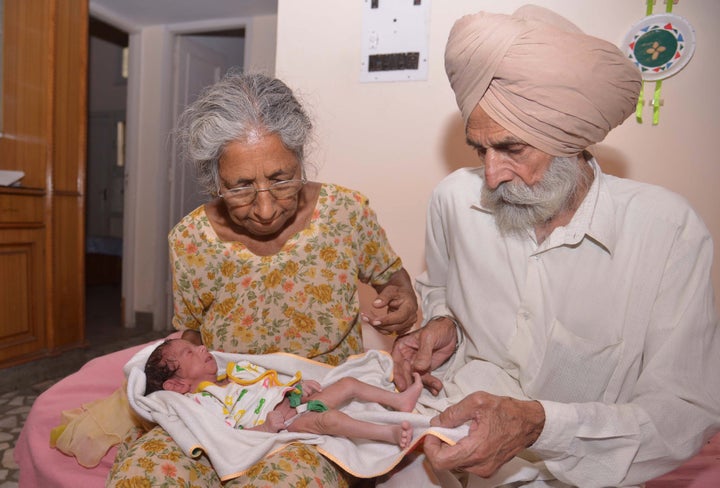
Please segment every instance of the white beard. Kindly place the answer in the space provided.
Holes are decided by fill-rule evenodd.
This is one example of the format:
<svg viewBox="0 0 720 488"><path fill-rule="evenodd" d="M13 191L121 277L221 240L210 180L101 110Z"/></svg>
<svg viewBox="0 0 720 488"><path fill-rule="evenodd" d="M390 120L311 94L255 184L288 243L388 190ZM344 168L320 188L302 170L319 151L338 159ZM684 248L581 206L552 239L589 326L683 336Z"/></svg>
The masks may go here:
<svg viewBox="0 0 720 488"><path fill-rule="evenodd" d="M517 183L507 182L501 184L493 190L486 186L482 187L481 200L483 207L493 212L497 226L502 234L520 234L550 220L568 208L573 202L575 193L589 177L578 162L578 156L572 157L555 157L540 181L530 187L521 181Z"/></svg>

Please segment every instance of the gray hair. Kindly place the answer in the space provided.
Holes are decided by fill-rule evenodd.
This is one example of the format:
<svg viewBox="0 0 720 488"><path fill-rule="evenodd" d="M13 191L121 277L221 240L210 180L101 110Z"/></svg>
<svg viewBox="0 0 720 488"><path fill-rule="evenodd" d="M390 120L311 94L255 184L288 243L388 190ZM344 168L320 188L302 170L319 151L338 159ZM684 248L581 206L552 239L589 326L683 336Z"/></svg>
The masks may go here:
<svg viewBox="0 0 720 488"><path fill-rule="evenodd" d="M209 195L216 195L219 187L219 160L227 144L234 141L249 142L268 134L277 134L286 148L296 156L300 164L304 166L305 147L310 141L312 125L309 117L289 87L281 80L260 74L247 74L231 71L215 84L206 88L195 101L186 108L180 117L178 135L184 154L195 167L198 182Z"/></svg>

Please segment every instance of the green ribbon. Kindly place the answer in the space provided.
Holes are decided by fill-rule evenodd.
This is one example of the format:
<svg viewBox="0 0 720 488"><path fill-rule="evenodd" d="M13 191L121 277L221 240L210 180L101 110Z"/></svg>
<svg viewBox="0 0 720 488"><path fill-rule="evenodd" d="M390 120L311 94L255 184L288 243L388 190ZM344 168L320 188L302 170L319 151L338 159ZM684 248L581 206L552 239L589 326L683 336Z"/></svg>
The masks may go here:
<svg viewBox="0 0 720 488"><path fill-rule="evenodd" d="M301 403L302 393L302 384L297 384L294 389L288 395L290 406L294 408L298 407Z"/></svg>
<svg viewBox="0 0 720 488"><path fill-rule="evenodd" d="M657 80L655 86L654 94L652 103L653 107L653 120L652 125L658 125L659 121L660 100L660 96L662 84L662 80ZM670 3L673 0L669 0Z"/></svg>
<svg viewBox="0 0 720 488"><path fill-rule="evenodd" d="M323 412L328 410L328 407L322 401L318 400L311 400L307 402L308 411L319 412Z"/></svg>
<svg viewBox="0 0 720 488"><path fill-rule="evenodd" d="M302 384L297 384L294 389L288 395L291 407L296 408L301 404L302 392ZM322 401L318 400L311 400L307 402L307 410L317 412L323 412L328 410L328 408Z"/></svg>
<svg viewBox="0 0 720 488"><path fill-rule="evenodd" d="M644 84L645 83L641 82L641 86L636 107L636 119L638 123L642 124L643 120L642 113L644 102Z"/></svg>
<svg viewBox="0 0 720 488"><path fill-rule="evenodd" d="M658 125L659 121L660 101L661 96L662 80L657 80L655 83L655 87L651 104L653 108L653 114L652 125ZM644 82L642 82L640 91L636 108L636 119L638 123L643 123L642 111L644 103ZM646 0L646 16L652 15L654 3L655 0ZM665 7L666 13L671 13L673 8L674 0L665 0L666 8Z"/></svg>

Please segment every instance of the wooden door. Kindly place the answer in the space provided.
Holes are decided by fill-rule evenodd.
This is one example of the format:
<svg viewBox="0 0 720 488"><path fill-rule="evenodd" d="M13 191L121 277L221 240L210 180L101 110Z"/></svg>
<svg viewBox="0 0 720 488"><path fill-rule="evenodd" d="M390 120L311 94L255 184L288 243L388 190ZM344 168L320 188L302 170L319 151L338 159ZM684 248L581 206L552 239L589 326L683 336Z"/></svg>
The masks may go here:
<svg viewBox="0 0 720 488"><path fill-rule="evenodd" d="M184 108L195 100L202 89L218 81L228 68L228 62L225 55L194 40L192 36L181 36L176 37L175 53L173 121L176 121ZM196 183L192 167L182 158L180 149L175 141L172 154L171 167L169 172L171 189L170 196L170 227L174 226L183 216L206 201L210 198L202 194Z"/></svg>

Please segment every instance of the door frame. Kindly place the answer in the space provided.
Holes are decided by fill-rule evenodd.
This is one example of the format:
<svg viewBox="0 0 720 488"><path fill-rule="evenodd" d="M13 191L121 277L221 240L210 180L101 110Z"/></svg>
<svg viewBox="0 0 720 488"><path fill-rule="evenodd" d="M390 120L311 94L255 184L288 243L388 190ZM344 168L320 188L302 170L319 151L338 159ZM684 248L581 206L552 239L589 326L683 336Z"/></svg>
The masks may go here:
<svg viewBox="0 0 720 488"><path fill-rule="evenodd" d="M167 242L170 197L169 174L171 151L167 137L173 127L173 90L167 88L173 86L173 46L177 35L245 28L245 58L247 67L253 23L251 17L241 17L144 27L135 25L128 19L116 15L100 6L92 5L89 14L129 33L129 71L127 96L126 145L122 275L123 325L128 328L151 320L154 331L171 329L170 319L172 298L170 290ZM148 134L148 121L143 112L148 102L154 103L159 110L151 124L154 128L155 142L152 133ZM140 280L144 284L151 282L151 294L143 294L137 290ZM152 233L142 232L141 225L155 229Z"/></svg>

